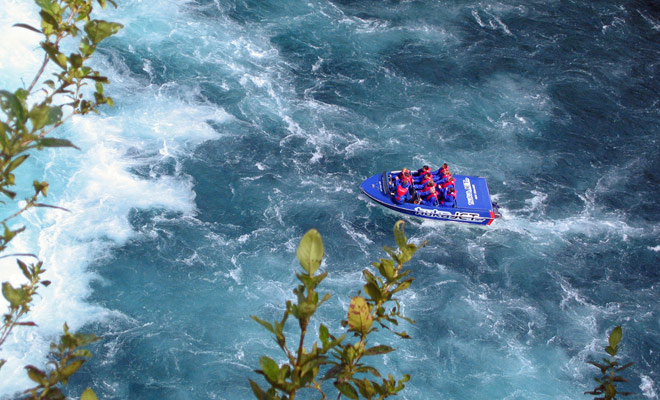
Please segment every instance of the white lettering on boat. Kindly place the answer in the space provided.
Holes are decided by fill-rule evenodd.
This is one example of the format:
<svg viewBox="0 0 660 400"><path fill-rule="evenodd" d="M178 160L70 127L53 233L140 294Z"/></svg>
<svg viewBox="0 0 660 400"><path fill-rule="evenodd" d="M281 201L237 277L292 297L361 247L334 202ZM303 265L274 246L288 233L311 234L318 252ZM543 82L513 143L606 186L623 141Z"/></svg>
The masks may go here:
<svg viewBox="0 0 660 400"><path fill-rule="evenodd" d="M469 178L467 177L463 179L463 184L466 194L467 201L468 205L474 205L474 200L472 186ZM474 191L474 192L476 196L476 187Z"/></svg>
<svg viewBox="0 0 660 400"><path fill-rule="evenodd" d="M457 212L453 214L451 212L435 209L428 209L417 207L414 210L416 215L440 219L457 220L475 222L482 222L489 218L482 217L478 213Z"/></svg>

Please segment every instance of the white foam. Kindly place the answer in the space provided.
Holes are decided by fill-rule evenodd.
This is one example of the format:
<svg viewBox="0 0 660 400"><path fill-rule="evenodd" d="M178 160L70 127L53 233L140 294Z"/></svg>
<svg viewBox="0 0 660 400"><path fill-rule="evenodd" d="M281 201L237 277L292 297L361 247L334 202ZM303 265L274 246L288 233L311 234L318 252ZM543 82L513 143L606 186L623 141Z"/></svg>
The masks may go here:
<svg viewBox="0 0 660 400"><path fill-rule="evenodd" d="M38 328L17 328L0 350L0 358L7 358L7 363L0 371L0 396L8 395L31 385L22 367L27 364L44 366L49 343L59 335L65 320L74 332L88 323L105 319L117 314L88 302L91 281L99 278L86 271L90 261L98 259L136 235L127 217L133 209L164 209L190 218L195 215L194 195L190 178L180 173L180 159L187 156L195 146L219 135L209 123L222 124L231 118L221 108L193 103L190 94L178 93L176 84L165 87L141 86L126 69L97 57L96 62L113 83L108 89L118 106L108 114L92 115L73 119L55 133L55 137L68 137L81 148L81 152L70 150L44 151L34 155L26 165L30 176L48 180L52 184L47 202L69 209L70 213L52 209L30 211L21 218L28 230L16 238L8 252L33 252L41 258L47 271L44 278L53 281L49 288L41 288L28 319L37 322ZM0 42L0 61L18 59L9 65L1 64L3 87L20 81L20 74L39 64L40 56L31 57L31 51L36 45L32 34L25 29L7 28L8 23L21 22L36 23L27 17L36 14L28 2L0 0L0 35L12 38L10 47ZM24 281L13 259L1 259L0 264L4 279L16 285ZM171 159L176 163L176 169L167 175L154 170L154 166ZM232 271L232 278L240 280L240 271ZM148 173L136 176L133 171L137 168Z"/></svg>
<svg viewBox="0 0 660 400"><path fill-rule="evenodd" d="M36 27L40 27L40 22L37 18L36 5L32 2L28 2L20 0L5 0L0 3L0 36L2 40L0 44L0 68L3 72L0 76L0 87L13 89L22 86L19 72L30 71L33 75L37 71L39 64L43 59L41 52L35 50L39 47L40 35L36 33L23 28L14 27L14 23L24 23ZM29 79L33 76L23 76L23 79Z"/></svg>
<svg viewBox="0 0 660 400"><path fill-rule="evenodd" d="M642 392L644 396L650 399L657 399L658 396L654 388L654 383L652 379L648 376L643 374L640 376L641 380L639 387Z"/></svg>

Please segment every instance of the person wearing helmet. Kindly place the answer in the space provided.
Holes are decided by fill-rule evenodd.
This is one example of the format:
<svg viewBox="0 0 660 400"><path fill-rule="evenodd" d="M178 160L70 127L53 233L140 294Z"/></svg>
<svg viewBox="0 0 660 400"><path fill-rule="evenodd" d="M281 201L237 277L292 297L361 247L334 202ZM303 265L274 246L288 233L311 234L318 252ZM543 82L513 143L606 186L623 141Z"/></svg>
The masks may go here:
<svg viewBox="0 0 660 400"><path fill-rule="evenodd" d="M432 172L432 175L434 175L438 177L441 177L446 174L451 174L449 170L449 167L447 163L443 163L441 167L437 170Z"/></svg>
<svg viewBox="0 0 660 400"><path fill-rule="evenodd" d="M426 190L418 194L421 198L421 204L429 206L438 206L439 204L438 196L440 192L436 190L434 185L430 181L429 184L426 189Z"/></svg>
<svg viewBox="0 0 660 400"><path fill-rule="evenodd" d="M452 177L451 173L449 171L445 171L440 175L434 175L433 178L434 182L439 184L443 184L444 183Z"/></svg>
<svg viewBox="0 0 660 400"><path fill-rule="evenodd" d="M393 174L391 175L393 179L393 186L395 187L398 185L399 181L404 180L408 181L408 184L411 185L413 184L413 179L411 175L409 170L407 168L403 168L398 174Z"/></svg>
<svg viewBox="0 0 660 400"><path fill-rule="evenodd" d="M418 183L414 184L414 188L418 190L424 189L424 188L428 182L433 182L433 179L431 174L430 173L426 173Z"/></svg>
<svg viewBox="0 0 660 400"><path fill-rule="evenodd" d="M456 199L456 192L453 186L449 186L443 190L442 195L442 199L440 200L440 204L445 207L454 207Z"/></svg>
<svg viewBox="0 0 660 400"><path fill-rule="evenodd" d="M411 200L410 187L410 182L406 179L399 179L396 185L393 195L393 202L400 205L405 203L407 201Z"/></svg>
<svg viewBox="0 0 660 400"><path fill-rule="evenodd" d="M412 173L413 177L413 179L423 177L426 173L430 173L431 172L431 168L427 165L424 165L423 167L415 172Z"/></svg>

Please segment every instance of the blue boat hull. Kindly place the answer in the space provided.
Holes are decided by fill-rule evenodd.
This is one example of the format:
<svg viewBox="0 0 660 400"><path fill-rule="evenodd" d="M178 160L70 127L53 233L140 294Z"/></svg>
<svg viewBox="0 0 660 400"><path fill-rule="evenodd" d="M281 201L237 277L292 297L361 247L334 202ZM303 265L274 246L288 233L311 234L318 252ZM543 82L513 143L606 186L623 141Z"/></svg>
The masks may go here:
<svg viewBox="0 0 660 400"><path fill-rule="evenodd" d="M361 191L368 197L380 205L403 214L434 220L458 222L481 225L489 225L500 215L497 205L491 202L485 178L471 176L455 175L457 198L455 207L445 207L441 206L435 207L418 204L406 203L399 205L393 202L388 185L389 171L373 176L365 180L360 186Z"/></svg>

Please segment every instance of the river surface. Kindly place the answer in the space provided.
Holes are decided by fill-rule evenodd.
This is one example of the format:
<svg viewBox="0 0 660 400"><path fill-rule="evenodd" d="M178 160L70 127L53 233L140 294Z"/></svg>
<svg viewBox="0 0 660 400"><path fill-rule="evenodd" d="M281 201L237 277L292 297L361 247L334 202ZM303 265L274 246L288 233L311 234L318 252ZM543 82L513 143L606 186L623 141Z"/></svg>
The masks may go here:
<svg viewBox="0 0 660 400"><path fill-rule="evenodd" d="M323 234L326 256L322 268L330 273L319 290L334 294L317 315L338 336L350 296L362 288L361 271L385 254L381 247L394 244L392 228L399 217L367 200L358 189L364 179L383 170L448 163L455 174L484 176L505 217L485 227L407 219L406 234L415 242L429 241L408 265L416 281L400 298L405 315L418 322L402 326L414 339L403 341L379 332L372 342L392 344L398 351L373 360L385 373L413 375L400 399L581 399L593 387L597 369L586 362L603 358L607 335L617 324L623 327L620 358L635 364L625 372L634 399L658 399L660 384L660 8L656 1L533 1L199 0L122 0L118 9L103 10L100 17L126 25L120 33L104 43L93 63L113 82L106 89L117 105L90 116L72 120L54 135L72 140L81 150L44 151L29 159L19 182L25 191L36 177L52 183L48 201L71 211L46 210L25 215L26 232L16 239L13 250L39 253L54 284L40 292L31 317L40 327L17 329L0 353L8 362L0 372L0 398L11 399L30 384L22 365L45 365L48 346L66 321L72 329L100 334L104 339L91 347L94 356L69 383L66 391L74 397L90 385L102 399L251 399L248 378L264 382L255 372L261 355L284 359L268 332L249 318L279 319L295 284L297 242L310 227ZM0 87L14 89L30 81L41 60L37 34L10 26L17 21L39 25L36 5L26 0L0 0ZM4 259L0 280L21 281L15 262ZM312 391L299 398L318 398Z"/></svg>

